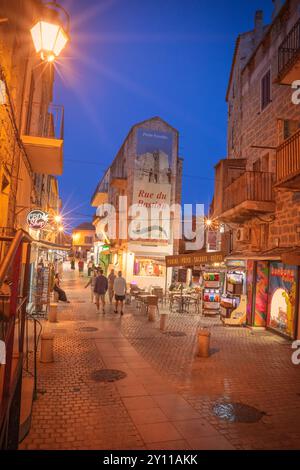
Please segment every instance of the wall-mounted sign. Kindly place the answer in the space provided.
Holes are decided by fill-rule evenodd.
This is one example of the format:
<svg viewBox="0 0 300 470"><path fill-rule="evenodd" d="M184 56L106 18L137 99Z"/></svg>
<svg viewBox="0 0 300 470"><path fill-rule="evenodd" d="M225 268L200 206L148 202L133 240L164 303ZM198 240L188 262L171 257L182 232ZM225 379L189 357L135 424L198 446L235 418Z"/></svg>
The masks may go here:
<svg viewBox="0 0 300 470"><path fill-rule="evenodd" d="M205 251L199 251L194 253L171 256L166 256L166 266L171 267L190 266L188 267L198 266L206 264L221 263L224 261L224 254L221 252L214 252L208 253Z"/></svg>
<svg viewBox="0 0 300 470"><path fill-rule="evenodd" d="M47 213L41 210L37 209L29 212L27 216L27 222L29 227L34 230L38 230L42 229L47 225L49 217Z"/></svg>
<svg viewBox="0 0 300 470"><path fill-rule="evenodd" d="M170 132L160 132L145 128L138 128L136 135L136 153L133 192L133 203L140 207L145 208L148 212L148 221L146 217L142 224L133 229L132 233L135 240L157 240L162 241L170 239L170 220L165 220L163 224L158 215L157 217L151 210L162 210L170 205L171 195L172 178L174 174L173 149L173 134Z"/></svg>

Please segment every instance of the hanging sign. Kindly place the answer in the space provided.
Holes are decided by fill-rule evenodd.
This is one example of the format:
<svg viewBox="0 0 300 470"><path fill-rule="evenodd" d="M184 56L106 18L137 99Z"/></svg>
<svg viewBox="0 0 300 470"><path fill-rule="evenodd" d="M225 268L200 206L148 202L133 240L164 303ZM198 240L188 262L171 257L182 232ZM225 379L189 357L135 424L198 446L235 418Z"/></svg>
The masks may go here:
<svg viewBox="0 0 300 470"><path fill-rule="evenodd" d="M42 229L47 225L49 217L48 213L38 209L29 212L27 216L27 222L29 227L34 230L38 230Z"/></svg>
<svg viewBox="0 0 300 470"><path fill-rule="evenodd" d="M188 254L183 254L172 256L166 256L166 266L170 267L191 266L189 267L198 266L205 264L222 263L224 260L224 253L220 252L206 252L205 250L196 252Z"/></svg>

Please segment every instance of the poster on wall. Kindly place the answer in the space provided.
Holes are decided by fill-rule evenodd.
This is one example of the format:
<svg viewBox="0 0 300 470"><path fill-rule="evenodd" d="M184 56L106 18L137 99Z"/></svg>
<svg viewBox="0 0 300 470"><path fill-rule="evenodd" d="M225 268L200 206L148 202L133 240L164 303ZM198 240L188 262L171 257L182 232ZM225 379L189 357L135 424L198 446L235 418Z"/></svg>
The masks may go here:
<svg viewBox="0 0 300 470"><path fill-rule="evenodd" d="M155 131L140 127L137 131L137 141L135 167L134 176L133 203L148 210L148 220L138 226L135 234L135 239L166 240L170 240L170 221L161 217L155 218L153 210L162 211L171 203L171 189L174 164L173 165L172 154L173 136L171 132L163 132ZM152 208L152 217L149 216Z"/></svg>
<svg viewBox="0 0 300 470"><path fill-rule="evenodd" d="M268 320L268 326L290 337L294 337L296 317L296 297L298 277L298 271L297 267L276 262L272 262L270 266L269 297Z"/></svg>
<svg viewBox="0 0 300 470"><path fill-rule="evenodd" d="M247 301L247 324L251 326L253 322L252 317L252 312L253 292L253 279L254 265L254 261L252 260L248 260L247 263L247 276L246 281Z"/></svg>

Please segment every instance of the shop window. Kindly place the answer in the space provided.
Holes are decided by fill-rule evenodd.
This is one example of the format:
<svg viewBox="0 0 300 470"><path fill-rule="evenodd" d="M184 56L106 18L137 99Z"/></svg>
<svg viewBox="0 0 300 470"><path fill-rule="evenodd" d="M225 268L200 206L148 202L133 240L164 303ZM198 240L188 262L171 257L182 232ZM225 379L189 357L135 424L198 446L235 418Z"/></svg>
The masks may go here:
<svg viewBox="0 0 300 470"><path fill-rule="evenodd" d="M133 274L136 276L149 276L164 277L165 275L165 268L164 264L160 261L151 259L140 258L136 257L133 268Z"/></svg>
<svg viewBox="0 0 300 470"><path fill-rule="evenodd" d="M89 236L86 236L84 240L85 240L85 244L93 244L93 237Z"/></svg>

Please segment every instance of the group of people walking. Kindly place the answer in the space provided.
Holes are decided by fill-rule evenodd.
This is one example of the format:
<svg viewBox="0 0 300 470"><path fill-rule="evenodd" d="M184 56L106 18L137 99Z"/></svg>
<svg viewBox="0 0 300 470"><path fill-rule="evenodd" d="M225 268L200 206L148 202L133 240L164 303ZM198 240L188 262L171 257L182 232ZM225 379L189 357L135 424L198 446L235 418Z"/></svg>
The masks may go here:
<svg viewBox="0 0 300 470"><path fill-rule="evenodd" d="M120 308L120 315L123 315L123 308L124 302L126 295L126 280L122 277L122 273L120 270L116 276L113 268L107 278L106 276L105 276L102 269L94 269L92 277L89 280L85 287L91 286L91 301L93 302L95 298L95 302L99 313L101 306L102 312L105 315L106 295L108 291L109 301L111 305L113 302L113 298L115 298L115 308L114 313L119 313Z"/></svg>
<svg viewBox="0 0 300 470"><path fill-rule="evenodd" d="M85 288L90 286L91 290L91 302L95 302L99 313L101 308L103 314L105 314L106 298L107 292L110 305L112 305L115 299L115 307L114 312L117 314L123 315L123 308L127 290L126 282L120 270L116 275L113 268L107 278L104 274L103 269L95 267L94 263L91 261L87 264L89 280L85 286ZM58 300L64 302L70 303L65 292L61 287L60 282L61 278L61 274L56 272L53 281L53 289L58 295ZM79 260L78 264L79 266L79 276L83 275L83 268L84 264L83 260ZM75 269L75 263L73 257L71 260L71 269Z"/></svg>

